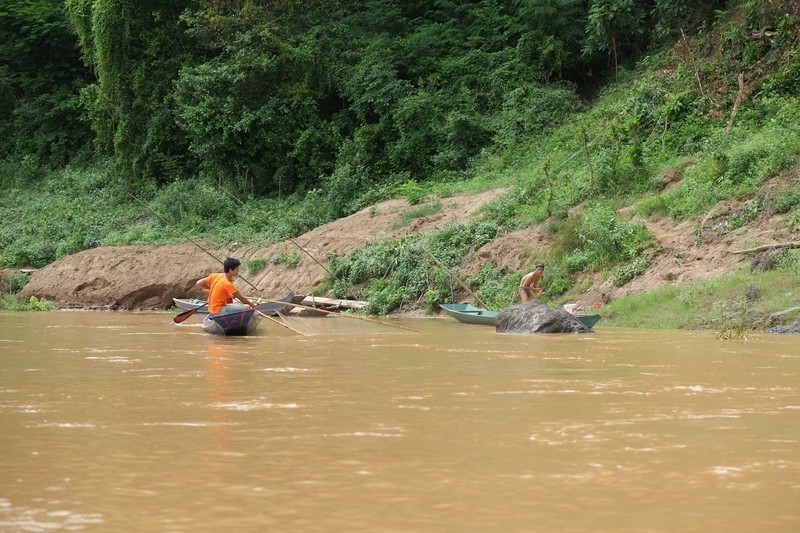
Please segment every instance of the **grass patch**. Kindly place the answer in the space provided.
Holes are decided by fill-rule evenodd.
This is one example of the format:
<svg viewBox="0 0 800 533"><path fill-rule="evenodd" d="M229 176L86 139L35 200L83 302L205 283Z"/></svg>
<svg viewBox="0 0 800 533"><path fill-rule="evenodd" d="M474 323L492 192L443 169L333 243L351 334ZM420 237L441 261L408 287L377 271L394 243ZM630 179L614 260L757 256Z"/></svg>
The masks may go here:
<svg viewBox="0 0 800 533"><path fill-rule="evenodd" d="M0 295L0 310L9 311L50 311L54 310L53 304L47 300L38 298L33 295L27 302L13 294L5 293Z"/></svg>
<svg viewBox="0 0 800 533"><path fill-rule="evenodd" d="M282 252L277 255L273 258L272 263L276 265L282 264L291 269L295 268L299 265L300 261L300 255L299 251L295 251L289 252Z"/></svg>
<svg viewBox="0 0 800 533"><path fill-rule="evenodd" d="M768 325L770 314L800 306L800 278L797 274L798 254L786 252L777 269L765 272L750 273L748 269L743 269L716 279L663 287L650 292L617 300L602 308L604 320L609 326L651 329L711 329L730 336L741 336L734 333L763 328ZM788 323L798 319L798 314L789 313L781 318L781 322Z"/></svg>
<svg viewBox="0 0 800 533"><path fill-rule="evenodd" d="M441 201L439 198L435 198L425 204L417 205L401 213L393 224L393 229L398 229L407 225L413 219L429 216L441 211Z"/></svg>
<svg viewBox="0 0 800 533"><path fill-rule="evenodd" d="M247 269L249 273L254 275L259 273L266 267L267 263L266 259L260 258L255 258L253 259L249 259L245 261Z"/></svg>

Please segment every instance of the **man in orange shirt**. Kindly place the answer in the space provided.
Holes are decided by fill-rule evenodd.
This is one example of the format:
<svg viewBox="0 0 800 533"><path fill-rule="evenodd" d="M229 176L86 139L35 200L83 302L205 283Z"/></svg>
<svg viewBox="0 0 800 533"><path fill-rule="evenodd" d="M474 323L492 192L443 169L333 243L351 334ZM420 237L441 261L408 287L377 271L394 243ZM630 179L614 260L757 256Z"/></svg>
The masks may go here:
<svg viewBox="0 0 800 533"><path fill-rule="evenodd" d="M195 285L199 288L204 290L209 291L208 302L208 306L210 314L222 314L243 309L245 305L249 306L256 310L256 305L251 302L248 298L242 295L234 285L233 281L238 275L240 267L240 260L230 257L225 259L223 266L223 273L214 273L197 281ZM233 298L235 298L243 303L233 303Z"/></svg>

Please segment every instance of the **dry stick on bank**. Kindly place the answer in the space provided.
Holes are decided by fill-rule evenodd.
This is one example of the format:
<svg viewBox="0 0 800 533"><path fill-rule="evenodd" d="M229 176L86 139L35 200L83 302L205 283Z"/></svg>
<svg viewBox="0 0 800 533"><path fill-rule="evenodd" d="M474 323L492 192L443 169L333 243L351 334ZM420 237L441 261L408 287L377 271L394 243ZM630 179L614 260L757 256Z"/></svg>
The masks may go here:
<svg viewBox="0 0 800 533"><path fill-rule="evenodd" d="M543 171L548 185L549 191L548 199L547 204L547 213L548 217L552 215L552 202L554 195L553 184L549 174L549 163L545 162L543 166Z"/></svg>
<svg viewBox="0 0 800 533"><path fill-rule="evenodd" d="M466 290L474 297L476 301L482 305L486 310L490 309L489 306L484 303L460 278L449 271L431 252L424 247L421 246L422 250L426 252L434 261L435 263L454 279Z"/></svg>
<svg viewBox="0 0 800 533"><path fill-rule="evenodd" d="M692 52L691 46L682 28L681 29L682 41L686 50L688 54L694 70L695 76L701 95L705 96L704 91L701 80L699 70L696 63L694 55Z"/></svg>
<svg viewBox="0 0 800 533"><path fill-rule="evenodd" d="M755 253L778 248L800 248L800 241L792 241L794 242L780 243L774 244L764 245L754 248L743 250L732 251L729 253L736 254L742 254Z"/></svg>
<svg viewBox="0 0 800 533"><path fill-rule="evenodd" d="M128 192L128 193L134 200L156 216L160 220L166 224L205 253L221 264L224 262L182 232L176 227L132 193ZM305 335L304 333L265 314L258 311L257 312L261 315L274 322L292 331L301 335ZM252 287L252 288L258 290L255 286L242 276L239 276L240 279Z"/></svg>
<svg viewBox="0 0 800 533"><path fill-rule="evenodd" d="M744 73L740 72L738 76L738 91L734 102L729 121L726 131L730 131L733 127L734 123L734 119L740 107L743 98L747 97L749 91L748 90L744 82Z"/></svg>
<svg viewBox="0 0 800 533"><path fill-rule="evenodd" d="M583 142L583 147L589 170L590 175L589 188L589 192L592 193L594 185L594 177L592 164L590 154L588 148L588 138L586 126L582 126Z"/></svg>

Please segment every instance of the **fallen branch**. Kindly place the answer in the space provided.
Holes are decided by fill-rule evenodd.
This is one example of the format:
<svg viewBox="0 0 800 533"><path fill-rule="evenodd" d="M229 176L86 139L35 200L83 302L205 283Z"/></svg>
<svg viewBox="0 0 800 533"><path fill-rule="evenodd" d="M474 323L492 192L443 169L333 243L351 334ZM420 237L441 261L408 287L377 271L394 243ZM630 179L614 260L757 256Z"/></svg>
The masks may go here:
<svg viewBox="0 0 800 533"><path fill-rule="evenodd" d="M749 89L747 87L744 82L744 74L739 72L738 79L738 84L739 88L734 102L729 121L727 128L727 132L732 129L734 122L734 118L736 115L743 99L747 97L749 93Z"/></svg>
<svg viewBox="0 0 800 533"><path fill-rule="evenodd" d="M704 90L702 84L699 70L693 53L692 52L691 46L682 28L681 27L681 32L683 43L688 54L694 70L696 80L700 91L703 96L705 96Z"/></svg>
<svg viewBox="0 0 800 533"><path fill-rule="evenodd" d="M795 242L780 243L764 245L754 248L743 250L732 251L729 253L736 254L742 254L755 253L777 248L800 248L800 241L793 241Z"/></svg>

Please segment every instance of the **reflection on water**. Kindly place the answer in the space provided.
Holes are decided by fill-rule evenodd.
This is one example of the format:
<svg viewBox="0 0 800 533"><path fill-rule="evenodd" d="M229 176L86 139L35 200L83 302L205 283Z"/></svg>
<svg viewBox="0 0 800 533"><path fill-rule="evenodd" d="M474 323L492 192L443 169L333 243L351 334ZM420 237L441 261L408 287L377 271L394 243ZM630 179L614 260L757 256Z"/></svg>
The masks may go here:
<svg viewBox="0 0 800 533"><path fill-rule="evenodd" d="M310 335L297 335L264 320L256 337L222 338L203 334L197 319L175 326L166 314L99 313L0 314L0 531L651 531L800 531L800 397L797 384L800 356L796 338L764 335L747 343L718 341L710 333L642 332L598 328L594 335L513 336L495 334L492 329L440 319L395 321L418 332L338 317L295 319L291 326Z"/></svg>

